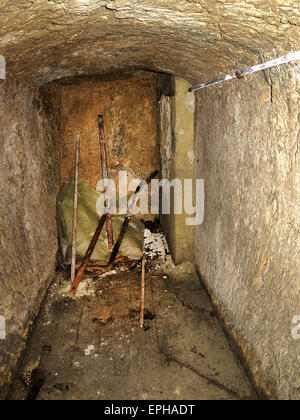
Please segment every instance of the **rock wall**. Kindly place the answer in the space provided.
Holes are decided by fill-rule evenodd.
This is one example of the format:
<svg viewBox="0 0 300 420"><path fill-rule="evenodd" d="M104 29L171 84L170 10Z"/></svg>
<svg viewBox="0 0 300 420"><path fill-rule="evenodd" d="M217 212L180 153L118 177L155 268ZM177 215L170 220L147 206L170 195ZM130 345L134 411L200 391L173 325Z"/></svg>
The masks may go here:
<svg viewBox="0 0 300 420"><path fill-rule="evenodd" d="M159 168L159 151L157 133L156 99L157 91L157 74L148 72L138 72L130 77L92 78L88 80L74 80L66 83L62 88L61 161L61 181L64 182L74 175L74 162L77 132L81 132L80 169L80 179L91 187L95 189L102 178L99 142L98 115L102 114L104 116L109 177L116 182L118 193L119 179L119 171L126 171L128 175L128 184L134 179L145 179L152 173ZM150 200L149 201L149 213L151 213Z"/></svg>
<svg viewBox="0 0 300 420"><path fill-rule="evenodd" d="M197 265L223 313L232 332L238 339L259 385L270 395L282 397L299 397L299 377L296 363L298 342L291 341L290 329L291 315L299 313L299 262L297 234L299 220L298 189L298 141L299 69L290 66L285 69L274 69L264 78L259 75L199 93L197 129L198 176L206 178L206 222L197 232ZM7 73L11 79L29 80L31 85L41 85L64 77L101 74L136 69L145 69L173 74L197 84L299 49L300 37L300 21L299 4L294 0L254 0L250 1L228 0L94 0L69 2L62 0L44 1L9 0L1 2L0 53L7 61ZM0 90L5 99L0 102L1 124L1 215L1 257L6 263L1 265L1 276L10 286L5 286L2 279L0 302L7 298L3 312L9 312L15 293L18 297L16 307L28 308L35 299L39 280L43 285L50 272L48 264L43 264L43 270L35 265L46 242L45 259L51 263L54 247L54 195L59 157L49 130L54 121L45 109L38 112L32 102L33 90L1 83ZM22 310L10 330L19 336L30 310ZM8 355L7 360L16 360L17 356ZM45 198L37 204L38 195Z"/></svg>
<svg viewBox="0 0 300 420"><path fill-rule="evenodd" d="M56 198L59 182L59 164L60 160L58 143L59 135L59 102L56 96L52 97L51 88L36 90L22 84L0 81L0 101L1 105L0 124L0 288L0 315L6 319L6 339L0 341L0 398L6 395L7 387L23 349L29 329L36 315L55 268L55 259L57 248L57 240L55 210Z"/></svg>
<svg viewBox="0 0 300 420"><path fill-rule="evenodd" d="M162 177L167 179L171 182L178 178L184 188L184 180L194 178L194 120L195 98L193 93L187 93L190 85L184 80L178 77L169 77L172 82L167 83L166 75L161 75L160 80L165 83L164 90L161 86L161 93L158 103L158 118L161 167ZM185 212L184 203L182 203L182 214L175 214L174 201L174 194L172 194L171 207L171 215L161 215L162 226L167 235L169 246L175 263L178 264L188 261L194 262L194 237L195 231L194 226L187 226L186 221L187 215Z"/></svg>
<svg viewBox="0 0 300 420"><path fill-rule="evenodd" d="M193 83L197 83L208 77L212 79L234 70L236 63L239 69L259 63L266 55L272 59L279 50L283 53L298 49L300 40L300 17L298 1L292 0L159 0L93 0L77 1L55 0L50 1L40 0L7 0L0 4L1 21L0 34L0 52L7 60L9 72L19 76L27 76L41 84L65 77L88 74L105 74L115 71L138 68L175 74L184 78Z"/></svg>
<svg viewBox="0 0 300 420"><path fill-rule="evenodd" d="M292 338L292 319L300 313L300 251L299 234L300 212L299 144L300 66L289 65L237 81L225 83L221 86L199 91L197 99L196 138L197 177L205 179L206 202L205 207L205 223L196 230L196 263L201 276L226 323L228 329L238 344L258 387L269 398L300 399L300 372L299 365L300 341Z"/></svg>

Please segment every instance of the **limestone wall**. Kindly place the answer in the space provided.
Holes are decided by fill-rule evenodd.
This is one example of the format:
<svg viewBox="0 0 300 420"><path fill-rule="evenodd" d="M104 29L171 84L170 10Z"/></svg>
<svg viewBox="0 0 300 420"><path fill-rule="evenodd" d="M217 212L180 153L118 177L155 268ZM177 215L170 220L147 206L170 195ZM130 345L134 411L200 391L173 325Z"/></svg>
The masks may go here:
<svg viewBox="0 0 300 420"><path fill-rule="evenodd" d="M1 109L0 122L0 283L0 315L6 318L6 340L0 340L0 398L7 392L6 385L9 381L22 352L28 331L36 315L55 268L55 259L57 248L57 241L55 207L59 176L59 167L58 138L59 124L58 103L51 102L49 90L34 90L25 85L1 81L0 88Z"/></svg>
<svg viewBox="0 0 300 420"><path fill-rule="evenodd" d="M199 91L197 98L196 139L197 177L205 179L206 202L205 207L205 223L196 230L196 263L201 276L225 320L227 326L239 345L258 386L268 397L300 399L300 375L299 365L300 341L293 339L291 334L293 317L300 314L300 244L299 233L300 211L299 145L300 67L293 64L248 77L244 80L225 83L221 86Z"/></svg>
<svg viewBox="0 0 300 420"><path fill-rule="evenodd" d="M184 80L176 76L173 81L173 89L169 88L165 81L165 89L159 98L158 107L158 112L160 151L162 178L166 178L171 182L178 178L181 182L184 190L184 179L194 179L194 166L195 162L194 153L194 118L195 102L194 94L188 93L190 85ZM184 198L182 202L182 214L175 214L174 207L174 194L172 194L171 206L171 215L161 215L162 224L163 228L167 235L169 245L174 261L178 264L187 261L194 261L194 226L187 226L186 221L187 216L184 207Z"/></svg>
<svg viewBox="0 0 300 420"><path fill-rule="evenodd" d="M67 181L74 173L74 162L77 132L81 134L80 162L80 179L95 190L102 178L100 156L98 120L98 114L103 114L105 127L109 177L115 181L119 193L119 174L122 170L127 172L128 186L133 179L147 179L150 174L159 169L159 152L157 136L156 104L157 78L156 74L148 72L137 72L133 75L128 77L92 78L88 80L73 80L66 82L62 89L61 144L61 182ZM150 199L149 195L149 213L151 212Z"/></svg>

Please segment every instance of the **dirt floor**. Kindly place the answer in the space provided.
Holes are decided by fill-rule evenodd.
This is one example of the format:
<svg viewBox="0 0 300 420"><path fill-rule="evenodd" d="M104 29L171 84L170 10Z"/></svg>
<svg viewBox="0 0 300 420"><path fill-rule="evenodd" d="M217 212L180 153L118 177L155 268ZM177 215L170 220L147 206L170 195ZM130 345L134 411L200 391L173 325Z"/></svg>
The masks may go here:
<svg viewBox="0 0 300 420"><path fill-rule="evenodd" d="M60 272L52 285L32 333L22 366L13 386L9 399L14 400L83 400L121 400L146 400L150 399L167 400L200 400L204 399L223 400L256 399L256 395L250 385L242 367L230 347L208 298L197 277L191 264L186 264L176 267L170 262L162 265L153 261L147 266L145 303L146 311L145 327L141 329L139 325L140 291L141 276L139 264L134 267L123 265L110 274L87 276L81 285L76 300L68 298L69 280L65 272Z"/></svg>

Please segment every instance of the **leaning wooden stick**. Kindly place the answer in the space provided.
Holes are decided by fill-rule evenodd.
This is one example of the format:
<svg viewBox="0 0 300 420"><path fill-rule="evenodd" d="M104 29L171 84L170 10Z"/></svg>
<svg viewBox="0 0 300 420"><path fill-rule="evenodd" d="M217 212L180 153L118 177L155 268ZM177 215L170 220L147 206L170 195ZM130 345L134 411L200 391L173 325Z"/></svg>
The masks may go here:
<svg viewBox="0 0 300 420"><path fill-rule="evenodd" d="M144 307L145 289L145 270L146 256L144 253L142 261L142 275L141 294L141 300L140 319L140 327L143 328L144 324Z"/></svg>
<svg viewBox="0 0 300 420"><path fill-rule="evenodd" d="M106 146L106 141L104 127L104 119L102 115L98 115L99 134L100 152L102 172L103 183L105 199L105 204L106 208L107 218L106 222L107 224L108 246L110 251L112 251L114 244L113 230L112 219L110 212L110 195L108 175L107 159Z"/></svg>
<svg viewBox="0 0 300 420"><path fill-rule="evenodd" d="M105 223L107 215L106 214L102 215L97 228L91 242L87 251L73 283L72 284L70 291L71 296L75 296L83 275L89 262L94 250L99 238Z"/></svg>
<svg viewBox="0 0 300 420"><path fill-rule="evenodd" d="M72 250L71 273L71 283L73 283L75 279L76 257L76 251L77 229L77 225L78 203L78 189L79 169L79 165L80 143L80 134L77 135L76 150L75 165L74 188L74 198L73 217L73 221L72 244Z"/></svg>

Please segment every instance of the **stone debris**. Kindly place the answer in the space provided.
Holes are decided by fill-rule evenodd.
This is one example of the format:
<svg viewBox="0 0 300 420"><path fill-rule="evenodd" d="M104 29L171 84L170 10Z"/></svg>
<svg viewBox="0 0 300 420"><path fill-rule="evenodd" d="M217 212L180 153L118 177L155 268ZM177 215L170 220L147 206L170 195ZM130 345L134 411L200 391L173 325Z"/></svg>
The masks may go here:
<svg viewBox="0 0 300 420"><path fill-rule="evenodd" d="M77 291L76 296L78 298L86 296L90 296L94 294L95 292L92 281L92 278L85 275L84 279L80 284ZM69 296L70 288L70 283L68 282L63 284L62 288L61 293L63 297L67 297Z"/></svg>
<svg viewBox="0 0 300 420"><path fill-rule="evenodd" d="M82 367L81 366L79 362L75 361L74 363L73 361L73 366L78 369Z"/></svg>
<svg viewBox="0 0 300 420"><path fill-rule="evenodd" d="M163 233L162 232L158 233L151 233L150 229L145 229L144 238L144 247L145 253L148 259L152 260L157 258L166 259L169 254L170 254L168 244L166 239Z"/></svg>
<svg viewBox="0 0 300 420"><path fill-rule="evenodd" d="M91 356L91 354L95 351L95 347L94 345L90 345L84 350L85 356Z"/></svg>

